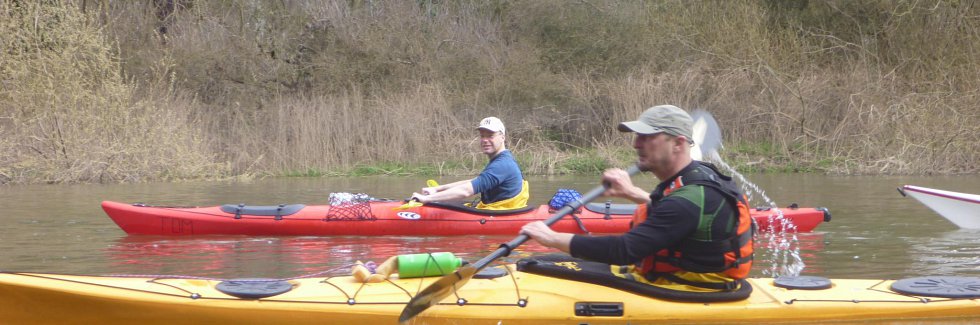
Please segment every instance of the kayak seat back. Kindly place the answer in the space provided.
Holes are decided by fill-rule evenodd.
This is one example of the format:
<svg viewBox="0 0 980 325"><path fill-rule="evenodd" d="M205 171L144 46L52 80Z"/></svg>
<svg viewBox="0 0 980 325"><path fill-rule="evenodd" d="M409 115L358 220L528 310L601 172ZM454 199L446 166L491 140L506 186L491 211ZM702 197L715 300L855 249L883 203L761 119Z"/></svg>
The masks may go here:
<svg viewBox="0 0 980 325"><path fill-rule="evenodd" d="M589 203L584 207L590 211L602 214L619 215L631 215L635 212L637 205L635 204L614 204L610 202L604 203Z"/></svg>
<svg viewBox="0 0 980 325"><path fill-rule="evenodd" d="M739 280L739 289L734 291L714 292L697 292L673 290L647 284L615 276L611 271L608 264L578 259L562 254L554 254L522 259L517 262L517 270L524 272L605 286L649 297L666 300L686 302L714 302L737 301L746 299L750 296L753 289L750 283L744 280ZM570 268L568 263L575 263L576 268Z"/></svg>
<svg viewBox="0 0 980 325"><path fill-rule="evenodd" d="M523 208L508 210L495 210L477 209L473 207L466 206L464 202L430 202L425 204L425 206L442 208L455 211L458 211L470 214L489 216L504 216L528 213L538 208L537 206L528 206Z"/></svg>
<svg viewBox="0 0 980 325"><path fill-rule="evenodd" d="M305 208L305 204L288 204L290 205L281 204L277 206L250 206L242 204L235 205L233 204L226 204L221 206L221 211L231 214L240 215L263 216L286 216L294 214L304 208Z"/></svg>

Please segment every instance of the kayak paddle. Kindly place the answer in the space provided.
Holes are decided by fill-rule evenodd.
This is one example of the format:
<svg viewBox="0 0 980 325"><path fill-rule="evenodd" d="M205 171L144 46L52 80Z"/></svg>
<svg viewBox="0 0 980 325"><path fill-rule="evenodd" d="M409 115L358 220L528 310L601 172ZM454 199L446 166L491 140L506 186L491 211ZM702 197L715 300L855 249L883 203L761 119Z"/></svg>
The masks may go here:
<svg viewBox="0 0 980 325"><path fill-rule="evenodd" d="M501 245L496 251L474 263L462 266L452 273L444 276L421 291L408 302L399 317L399 322L404 323L430 307L440 302L461 287L479 271L495 260L510 254L512 250L527 241L531 237L522 234L509 242ZM609 185L604 182L602 185L593 189L578 199L567 204L543 222L549 227L568 214L603 194ZM631 177L639 172L639 166L633 165L626 170Z"/></svg>
<svg viewBox="0 0 980 325"><path fill-rule="evenodd" d="M692 117L694 119L692 139L694 143L691 153L692 159L701 161L706 157L710 157L722 147L721 143L722 141L720 128L715 120L709 112L702 110L697 110L693 112Z"/></svg>
<svg viewBox="0 0 980 325"><path fill-rule="evenodd" d="M407 202L400 206L392 208L394 210L403 210L411 208L419 207L423 205L423 203L419 202L417 199L413 198L407 201Z"/></svg>
<svg viewBox="0 0 980 325"><path fill-rule="evenodd" d="M395 210L403 210L411 208L418 207L422 206L424 204L413 198L409 200L404 204L400 206L393 208ZM434 180L430 179L428 180L427 181L427 186L430 187L436 187L440 185Z"/></svg>

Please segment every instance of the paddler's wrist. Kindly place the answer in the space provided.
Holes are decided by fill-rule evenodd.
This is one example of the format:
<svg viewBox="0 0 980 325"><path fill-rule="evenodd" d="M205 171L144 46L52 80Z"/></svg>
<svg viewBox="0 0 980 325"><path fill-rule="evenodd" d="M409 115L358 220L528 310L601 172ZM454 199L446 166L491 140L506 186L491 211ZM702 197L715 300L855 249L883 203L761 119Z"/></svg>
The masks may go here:
<svg viewBox="0 0 980 325"><path fill-rule="evenodd" d="M570 244L575 234L565 233L553 232L544 237L538 240L542 245L560 250L566 253L568 253L570 249Z"/></svg>
<svg viewBox="0 0 980 325"><path fill-rule="evenodd" d="M650 193L639 187L633 185L633 187L629 193L630 193L627 198L631 201L638 204L645 204L650 202Z"/></svg>

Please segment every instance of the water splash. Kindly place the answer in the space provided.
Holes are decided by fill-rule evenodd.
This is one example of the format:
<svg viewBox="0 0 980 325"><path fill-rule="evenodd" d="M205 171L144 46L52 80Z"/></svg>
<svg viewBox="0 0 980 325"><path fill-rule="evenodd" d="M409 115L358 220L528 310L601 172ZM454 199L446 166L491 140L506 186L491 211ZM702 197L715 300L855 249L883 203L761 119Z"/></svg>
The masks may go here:
<svg viewBox="0 0 980 325"><path fill-rule="evenodd" d="M790 219L785 218L783 214L774 201L769 198L761 188L750 181L728 164L724 162L717 151L710 151L705 157L720 166L727 172L737 178L743 192L747 197L749 202L753 202L754 194L760 196L764 203L764 207L770 208L769 223L766 229L761 229L756 234L756 243L761 233L764 237L768 254L765 255L769 268L762 271L765 276L777 277L786 276L798 276L806 266L800 254L799 241L797 237L797 228ZM756 256L762 255L757 251Z"/></svg>

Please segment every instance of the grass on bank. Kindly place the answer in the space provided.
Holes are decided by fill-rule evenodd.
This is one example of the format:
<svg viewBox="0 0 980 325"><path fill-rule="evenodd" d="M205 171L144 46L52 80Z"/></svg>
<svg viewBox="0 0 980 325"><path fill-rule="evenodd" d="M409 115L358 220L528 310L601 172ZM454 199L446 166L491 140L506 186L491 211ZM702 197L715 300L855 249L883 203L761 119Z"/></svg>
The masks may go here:
<svg viewBox="0 0 980 325"><path fill-rule="evenodd" d="M726 146L721 154L726 163L741 173L833 173L838 166L853 165L840 157L826 157L813 160L794 159L781 154L770 144L754 144L740 143ZM585 150L560 154L553 164L541 164L542 159L531 153L515 153L515 157L522 166L522 171L528 175L596 175L609 168L627 168L635 159L635 153L631 148L623 148L604 150ZM280 174L272 174L268 176L301 177L361 176L389 175L394 176L470 176L478 174L484 168L485 160L481 162L448 160L436 163L412 163L386 162L374 164L359 164L354 167L344 167L328 170L310 169L302 171L286 171Z"/></svg>
<svg viewBox="0 0 980 325"><path fill-rule="evenodd" d="M397 162L382 162L370 164L358 164L352 167L342 167L335 169L325 170L310 168L306 170L296 171L286 171L280 174L271 176L300 177L319 177L342 176L373 176L377 175L396 176L405 176L420 175L424 176L445 175L455 175L455 174L473 170L473 168L467 167L459 163L417 164Z"/></svg>
<svg viewBox="0 0 980 325"><path fill-rule="evenodd" d="M515 158L521 166L524 173L528 175L557 175L564 174L595 175L600 173L606 169L614 167L625 168L636 159L632 149L621 149L599 150L593 149L568 152L548 151L555 156L547 163L541 163L544 159L537 157L540 153L515 152ZM432 163L408 163L398 162L364 163L351 167L341 167L333 169L313 169L284 171L279 174L269 174L269 176L300 177L361 176L389 175L394 176L446 176L477 175L486 165L486 157L481 155L482 160L448 160Z"/></svg>

